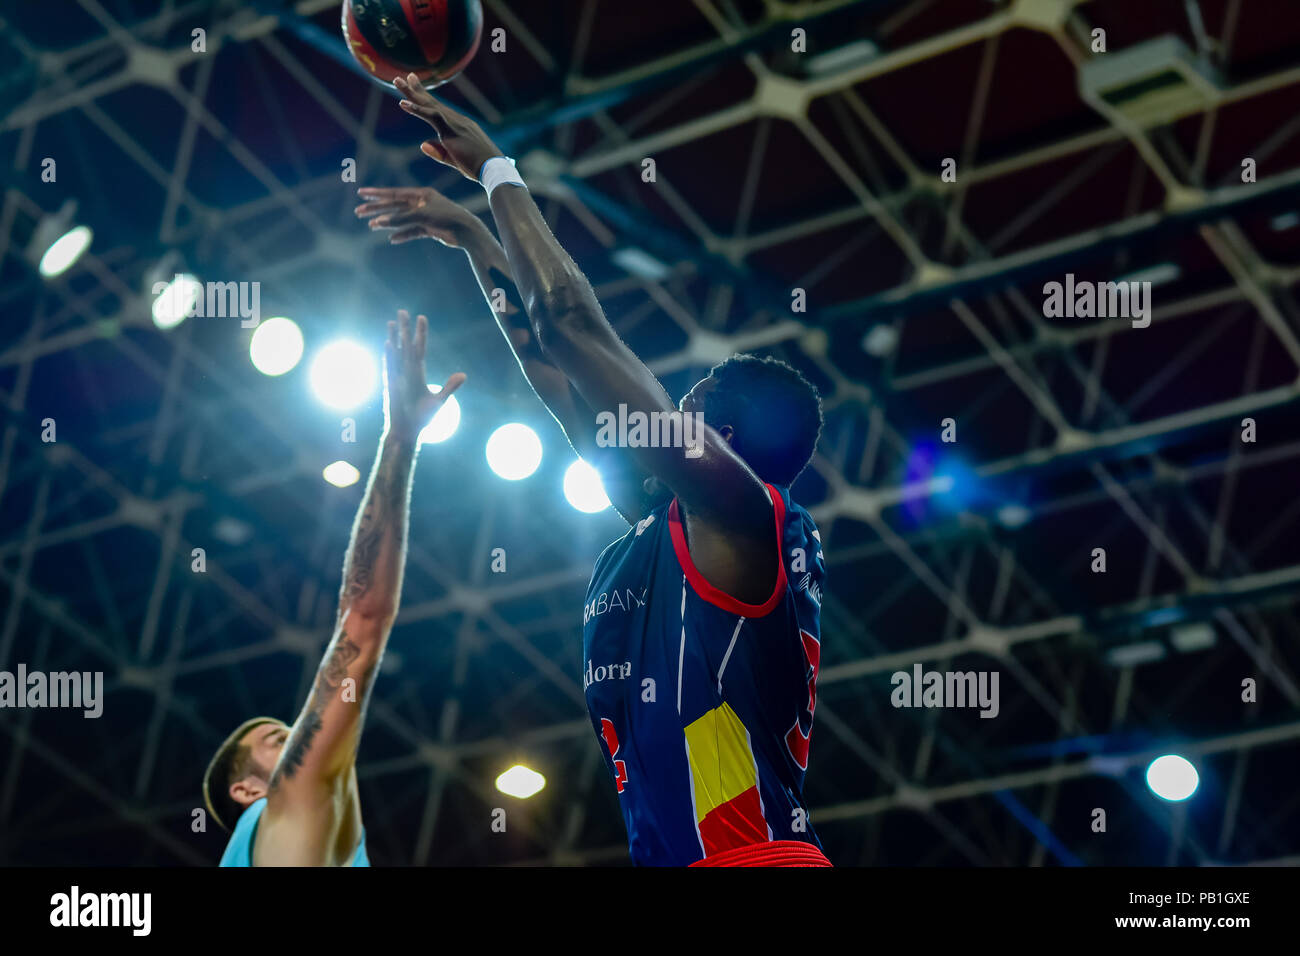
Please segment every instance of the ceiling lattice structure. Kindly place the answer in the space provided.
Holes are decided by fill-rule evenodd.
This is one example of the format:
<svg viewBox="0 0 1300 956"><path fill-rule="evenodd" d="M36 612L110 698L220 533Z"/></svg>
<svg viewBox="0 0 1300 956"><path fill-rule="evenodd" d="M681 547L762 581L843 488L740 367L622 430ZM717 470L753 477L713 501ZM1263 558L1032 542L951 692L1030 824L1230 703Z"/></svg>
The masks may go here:
<svg viewBox="0 0 1300 956"><path fill-rule="evenodd" d="M1154 864L1300 860L1297 475L1300 381L1300 22L1264 0L667 0L648 10L616 0L485 0L486 32L505 30L506 51L484 50L444 92L515 155L555 232L590 276L613 324L677 395L733 350L782 356L823 390L828 421L815 462L793 490L818 519L830 571L808 800L829 857L839 865ZM0 595L0 667L105 672L104 717L31 710L0 713L0 863L211 865L223 837L189 829L207 756L238 719L264 712L289 717L302 702L330 629L343 550L360 491L325 486L319 470L339 456L366 470L380 428L378 403L357 414L357 444L307 394L304 369L273 380L253 370L238 321L194 318L165 333L150 322L150 283L182 265L207 280L260 282L263 313L295 316L312 347L343 332L374 341L398 306L431 314L431 373L468 372L457 436L423 452L417 473L404 604L371 708L359 763L371 858L378 864L625 863L624 829L582 701L580 610L593 559L623 525L565 505L558 479L573 455L520 378L459 254L427 243L390 248L352 217L356 184L432 184L483 214L483 195L417 154L420 136L386 93L349 70L337 29L338 2L62 0L0 9L0 151L7 181L0 217ZM1104 59L1173 36L1210 78L1135 106L1094 93ZM1000 672L1000 715L891 707L891 673L926 667ZM1155 275L1151 323L1045 317L1043 283ZM71 198L97 235L90 253L59 281L42 280L25 253L36 222ZM509 486L487 472L481 448L490 429L511 418L535 425L547 446L539 474ZM1141 768L1169 748L1199 764L1203 792L1187 806L1159 805L1142 786ZM541 796L511 808L507 834L490 831L494 777L518 757L548 776ZM632 246L666 265L657 279L626 271L617 253ZM1108 833L1090 831L1094 807L1107 809ZM1241 702L1245 678L1258 682L1258 702ZM340 181L345 159L356 160L358 183ZM496 547L509 556L505 574L489 568ZM41 442L43 420L56 421L58 442Z"/></svg>

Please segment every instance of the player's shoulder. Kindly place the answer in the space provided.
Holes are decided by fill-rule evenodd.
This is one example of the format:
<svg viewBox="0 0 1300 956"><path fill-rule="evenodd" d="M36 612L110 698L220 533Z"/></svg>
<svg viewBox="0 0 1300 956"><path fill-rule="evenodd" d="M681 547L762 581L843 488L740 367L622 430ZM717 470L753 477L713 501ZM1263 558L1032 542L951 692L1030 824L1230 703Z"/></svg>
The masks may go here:
<svg viewBox="0 0 1300 956"><path fill-rule="evenodd" d="M792 563L792 573L806 569L808 573L800 582L797 589L809 586L821 581L826 573L825 562L820 533L812 516L805 508L790 500L787 495L788 506L783 531L783 552ZM795 588L795 581L793 576L789 582Z"/></svg>
<svg viewBox="0 0 1300 956"><path fill-rule="evenodd" d="M784 505L787 529L793 526L802 531L807 537L812 538L820 543L820 534L815 521L810 512L796 501L791 495L788 487L774 486L781 494Z"/></svg>

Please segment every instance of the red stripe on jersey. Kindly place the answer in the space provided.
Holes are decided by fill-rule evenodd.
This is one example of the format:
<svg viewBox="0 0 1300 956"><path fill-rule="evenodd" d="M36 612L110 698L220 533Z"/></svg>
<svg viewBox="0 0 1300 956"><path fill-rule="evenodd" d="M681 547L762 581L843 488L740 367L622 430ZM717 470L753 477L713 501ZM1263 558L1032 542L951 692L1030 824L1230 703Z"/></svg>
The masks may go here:
<svg viewBox="0 0 1300 956"><path fill-rule="evenodd" d="M767 825L762 813L758 789L755 785L731 800L719 805L704 816L698 827L706 856L710 856L725 850L766 841L769 835Z"/></svg>
<svg viewBox="0 0 1300 956"><path fill-rule="evenodd" d="M784 563L783 530L785 519L784 501L780 493L774 486L767 484L767 488L772 498L777 536L777 563L778 573L772 595L761 605L745 604L710 584L697 569L690 555L685 539L676 498L670 504L668 515L671 538L676 556L693 589L701 598L730 613L747 618L762 618L776 609L787 589L787 581Z"/></svg>

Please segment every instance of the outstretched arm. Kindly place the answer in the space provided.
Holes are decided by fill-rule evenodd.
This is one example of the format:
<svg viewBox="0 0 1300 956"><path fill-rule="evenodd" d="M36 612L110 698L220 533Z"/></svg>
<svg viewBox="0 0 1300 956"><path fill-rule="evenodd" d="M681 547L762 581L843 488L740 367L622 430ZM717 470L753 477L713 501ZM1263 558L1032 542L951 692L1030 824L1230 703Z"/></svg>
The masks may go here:
<svg viewBox="0 0 1300 956"><path fill-rule="evenodd" d="M429 237L449 247L462 249L467 255L484 296L529 385L556 419L575 451L601 474L602 482L613 506L630 524L640 518L648 498L643 486L648 475L624 449L598 445L596 415L567 377L540 348L524 308L505 252L482 220L430 187L387 188L365 187L357 191L365 201L355 209L357 217L369 219L371 228L391 231L390 242L396 244Z"/></svg>
<svg viewBox="0 0 1300 956"><path fill-rule="evenodd" d="M640 413L649 421L676 420L680 435L686 433L678 411L658 380L612 330L585 276L553 236L527 189L505 184L493 190L489 201L513 273L541 349L562 369L591 408L613 412L623 405L629 415ZM638 463L672 490L686 510L688 543L697 567L713 585L746 602L767 598L778 577L771 556L776 544L772 501L763 483L717 431L705 425L687 454L682 447L630 447ZM401 108L427 122L438 135L421 146L426 155L452 167L477 183L485 163L503 154L472 120L444 106L411 78L395 82L405 97Z"/></svg>
<svg viewBox="0 0 1300 956"><path fill-rule="evenodd" d="M419 315L413 335L408 314L400 311L398 323L390 323L385 363L386 427L346 554L336 627L307 700L291 730L269 783L267 808L259 825L255 865L342 865L349 861L362 834L354 764L372 683L398 609L405 559L409 493L419 431L465 378L457 372L435 396L423 379L427 320Z"/></svg>

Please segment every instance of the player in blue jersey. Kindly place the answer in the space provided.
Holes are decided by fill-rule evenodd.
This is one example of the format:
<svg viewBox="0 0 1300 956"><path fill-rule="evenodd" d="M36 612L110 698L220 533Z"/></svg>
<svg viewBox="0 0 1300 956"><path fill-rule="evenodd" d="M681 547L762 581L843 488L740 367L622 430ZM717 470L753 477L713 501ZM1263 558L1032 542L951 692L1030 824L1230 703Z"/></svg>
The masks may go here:
<svg viewBox="0 0 1300 956"><path fill-rule="evenodd" d="M794 368L775 360L738 355L717 366L675 406L657 379L612 330L586 278L553 236L512 165L475 123L436 102L412 77L397 80L405 110L427 121L437 134L421 150L485 186L504 249L478 221L430 190L365 190L357 213L399 242L428 235L466 250L490 303L502 292L508 305L493 310L527 378L562 426L576 450L600 470L613 506L634 526L598 558L584 610L584 683L590 716L622 804L633 862L654 865L827 865L802 798L820 657L819 609L825 570L817 532L809 514L790 499L789 486L810 460L821 430L821 405L815 389Z"/></svg>
<svg viewBox="0 0 1300 956"><path fill-rule="evenodd" d="M405 561L409 496L420 431L466 378L461 372L451 376L437 394L429 389L425 375L427 319L420 314L413 329L407 312L389 324L385 358L385 430L346 554L336 626L307 699L292 727L275 718L255 718L242 724L226 739L208 766L202 785L210 816L232 833L220 866L369 866L354 763L373 682L397 612Z"/></svg>

